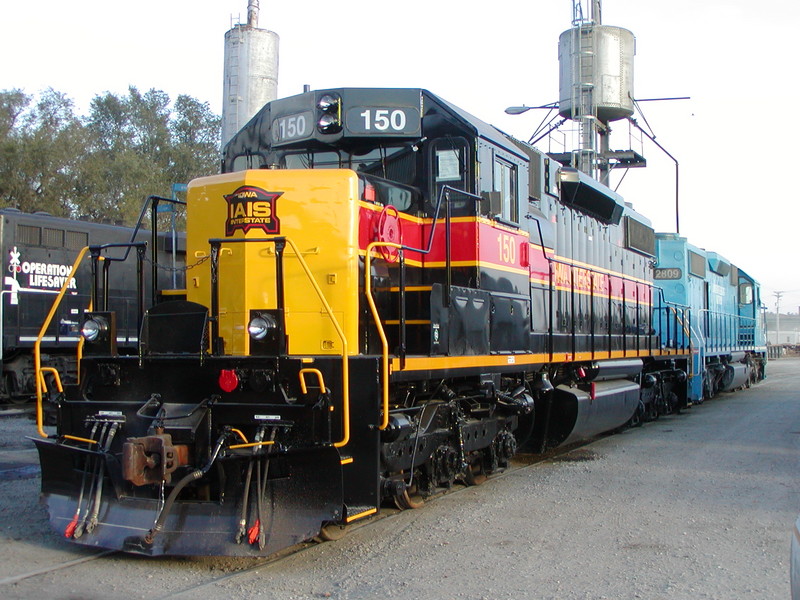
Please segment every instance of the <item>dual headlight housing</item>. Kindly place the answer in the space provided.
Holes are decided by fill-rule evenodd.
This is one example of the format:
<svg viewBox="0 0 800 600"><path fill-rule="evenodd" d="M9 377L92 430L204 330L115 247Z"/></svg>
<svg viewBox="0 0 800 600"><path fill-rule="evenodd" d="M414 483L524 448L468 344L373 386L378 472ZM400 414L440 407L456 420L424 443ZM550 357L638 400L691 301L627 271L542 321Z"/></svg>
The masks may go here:
<svg viewBox="0 0 800 600"><path fill-rule="evenodd" d="M341 99L337 94L325 93L319 99L317 103L317 107L319 114L317 121L317 128L320 133L327 134L337 133L342 130L342 103Z"/></svg>

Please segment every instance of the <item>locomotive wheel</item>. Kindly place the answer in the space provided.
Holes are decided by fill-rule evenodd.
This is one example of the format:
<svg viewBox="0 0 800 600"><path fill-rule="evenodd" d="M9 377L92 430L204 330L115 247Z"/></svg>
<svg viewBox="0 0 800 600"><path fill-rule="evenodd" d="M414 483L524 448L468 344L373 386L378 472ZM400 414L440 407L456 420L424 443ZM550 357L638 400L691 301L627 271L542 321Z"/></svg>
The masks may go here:
<svg viewBox="0 0 800 600"><path fill-rule="evenodd" d="M402 510L411 509L418 509L424 507L424 500L417 492L416 486L412 486L409 493L409 489L407 486L403 488L402 492L398 491L394 497L394 502L398 509Z"/></svg>
<svg viewBox="0 0 800 600"><path fill-rule="evenodd" d="M465 471L465 483L470 486L475 486L480 485L486 481L488 477L485 468L484 463L481 456L479 456L469 463Z"/></svg>
<svg viewBox="0 0 800 600"><path fill-rule="evenodd" d="M11 404L25 404L31 400L31 395L20 394L18 390L17 379L13 372L7 372L3 374L3 379L5 396L5 400ZM52 383L48 380L48 386Z"/></svg>
<svg viewBox="0 0 800 600"><path fill-rule="evenodd" d="M708 400L713 399L715 394L714 383L711 377L708 372L704 375L703 386L703 393L704 399Z"/></svg>
<svg viewBox="0 0 800 600"><path fill-rule="evenodd" d="M318 535L314 539L319 542L327 542L339 540L346 536L347 530L346 526L340 525L333 523L329 523L322 526Z"/></svg>

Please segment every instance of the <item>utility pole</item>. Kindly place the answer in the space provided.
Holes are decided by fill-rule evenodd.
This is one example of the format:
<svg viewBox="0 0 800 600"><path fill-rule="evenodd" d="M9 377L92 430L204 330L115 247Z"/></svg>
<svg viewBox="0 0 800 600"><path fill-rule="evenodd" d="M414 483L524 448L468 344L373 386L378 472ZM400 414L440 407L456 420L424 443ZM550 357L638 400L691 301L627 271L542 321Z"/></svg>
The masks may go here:
<svg viewBox="0 0 800 600"><path fill-rule="evenodd" d="M776 298L776 345L780 345L780 304L781 298L784 292L782 291L777 291L773 293Z"/></svg>

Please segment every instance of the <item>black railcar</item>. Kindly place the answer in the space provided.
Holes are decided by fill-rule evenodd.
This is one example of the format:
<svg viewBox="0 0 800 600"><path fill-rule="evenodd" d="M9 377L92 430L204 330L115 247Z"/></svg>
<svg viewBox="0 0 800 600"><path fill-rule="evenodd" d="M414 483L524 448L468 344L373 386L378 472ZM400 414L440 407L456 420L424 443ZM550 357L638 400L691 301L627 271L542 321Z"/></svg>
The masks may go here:
<svg viewBox="0 0 800 600"><path fill-rule="evenodd" d="M82 262L70 279L70 272L77 253L86 246L127 243L132 240L134 228L56 217L46 213L25 213L15 209L0 209L0 251L3 257L4 275L0 306L0 353L3 369L0 385L0 402L28 402L35 393L34 367L32 350L45 317L52 306L54 297L69 278L67 293L41 343L44 365L58 369L65 382L74 382L76 373L76 345L80 338L79 331L84 311L90 306L93 278L89 261ZM109 270L109 305L117 316L117 342L121 351L136 351L138 341L137 292L134 261L126 261L117 268ZM180 269L185 261L185 236L176 234L174 253L171 234L162 235L158 237L160 264L170 270L161 270L159 289L183 287L184 274ZM114 248L102 252L105 259L123 258L128 248ZM151 233L142 229L136 236L137 241L150 243Z"/></svg>

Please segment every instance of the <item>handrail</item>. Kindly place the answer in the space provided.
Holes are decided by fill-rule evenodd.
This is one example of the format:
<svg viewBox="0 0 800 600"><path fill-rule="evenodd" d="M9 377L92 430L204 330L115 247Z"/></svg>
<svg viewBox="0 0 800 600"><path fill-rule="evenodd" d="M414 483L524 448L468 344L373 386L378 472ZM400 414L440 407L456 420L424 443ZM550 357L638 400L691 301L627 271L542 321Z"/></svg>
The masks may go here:
<svg viewBox="0 0 800 600"><path fill-rule="evenodd" d="M325 393L326 389L323 376L321 372L317 369L311 368L304 368L299 371L300 386L303 394L307 394L308 391L304 375L307 374L311 374L316 375L321 393Z"/></svg>
<svg viewBox="0 0 800 600"><path fill-rule="evenodd" d="M215 238L209 239L209 243L212 247L212 258L215 254L214 249L224 243L276 243L285 242L294 250L296 257L308 279L318 296L328 317L331 321L342 344L342 376L343 396L342 400L343 408L343 435L341 440L332 445L338 448L347 445L350 439L350 411L349 388L349 365L347 339L321 289L296 244L289 238L282 235L268 238ZM216 305L216 298L212 298L212 305ZM215 313L214 318L219 317Z"/></svg>
<svg viewBox="0 0 800 600"><path fill-rule="evenodd" d="M570 268L570 293L573 294L575 290L573 276L575 268L585 271L590 275L593 284L595 275L609 278L614 277L620 279L623 283L623 287L628 282L637 285L646 285L650 291L650 299L649 304L652 311L673 311L688 338L689 346L691 345L691 337L688 332L685 321L678 317L679 310L686 315L687 306L666 300L663 289L652 281L644 281L634 276L619 272L611 271L597 265L591 265L579 263L574 259L565 259L555 257L553 248L549 255L543 237L541 222L530 214L525 217L534 220L539 239L539 244L533 244L538 246L544 259L548 264L548 284L549 302L548 351L552 361L554 357L554 343L553 339L554 323L553 296L555 292L555 265L562 265ZM609 313L612 309L610 304L613 300L609 289L608 295L603 297L609 300ZM653 291L658 290L659 303L656 305ZM608 336L613 335L609 324ZM623 337L629 335L623 330ZM623 295L623 304L627 301ZM623 312L623 323L626 316ZM676 334L676 349L678 342ZM609 343L609 353L611 347Z"/></svg>
<svg viewBox="0 0 800 600"><path fill-rule="evenodd" d="M34 345L34 377L36 385L36 419L38 434L46 439L48 435L44 430L43 425L42 390L43 369L41 362L41 342L47 331L59 305L65 295L71 281L75 275L78 267L89 250L89 246L85 246L79 253L72 266L70 271L63 284L41 328Z"/></svg>
<svg viewBox="0 0 800 600"><path fill-rule="evenodd" d="M709 348L713 350L742 350L748 348L755 347L755 334L752 340L743 342L741 338L741 329L746 328L755 330L757 323L757 318L738 314L704 308L699 311L703 317L702 324Z"/></svg>
<svg viewBox="0 0 800 600"><path fill-rule="evenodd" d="M382 351L382 409L383 413L381 423L378 428L380 431L387 429L389 422L389 376L388 341L378 313L377 307L372 294L371 275L371 262L373 250L378 247L389 247L399 249L401 254L400 260L403 261L402 252L404 247L400 244L389 242L382 242L376 241L368 244L366 249L365 264L365 294L381 341Z"/></svg>
<svg viewBox="0 0 800 600"><path fill-rule="evenodd" d="M450 191L455 192L474 199L480 201L481 197L453 187L445 185L439 191L426 248L416 248L392 242L372 242L367 246L365 261L365 293L382 344L382 367L383 371L382 386L382 406L383 414L379 430L384 430L388 427L389 417L389 377L388 340L382 325L372 293L370 272L371 268L372 251L378 247L394 248L400 250L401 262L404 250L426 255L432 251L440 211L443 201L445 205L445 235L449 239L451 223L450 204ZM446 245L447 253L446 257L447 287L443 298L444 302L449 303L450 274L449 240Z"/></svg>
<svg viewBox="0 0 800 600"><path fill-rule="evenodd" d="M691 335L686 319L682 318L687 314L689 308L685 306L679 314L677 306L665 306L664 309L668 312L672 312L675 316L676 322L680 324L684 333L684 335L690 338Z"/></svg>
<svg viewBox="0 0 800 600"><path fill-rule="evenodd" d="M56 388L59 393L63 393L64 389L58 372L56 368L50 367L41 367L39 371L39 375L41 378L41 382L43 389L43 391L48 392L46 381L44 375L45 371L51 373L55 378Z"/></svg>

